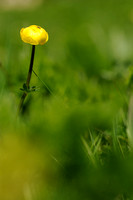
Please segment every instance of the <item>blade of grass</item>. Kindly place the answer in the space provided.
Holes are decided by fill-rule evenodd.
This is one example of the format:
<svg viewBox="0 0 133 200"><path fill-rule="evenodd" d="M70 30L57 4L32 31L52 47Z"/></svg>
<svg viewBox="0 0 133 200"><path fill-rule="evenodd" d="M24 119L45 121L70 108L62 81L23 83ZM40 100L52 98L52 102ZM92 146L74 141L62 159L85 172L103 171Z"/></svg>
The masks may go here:
<svg viewBox="0 0 133 200"><path fill-rule="evenodd" d="M35 77L36 75L38 79L42 82L45 87L50 93L51 94L54 96L53 92L51 90L47 85L37 74L33 69L33 73L35 74Z"/></svg>
<svg viewBox="0 0 133 200"><path fill-rule="evenodd" d="M88 156L90 159L93 165L96 166L96 164L95 159L91 150L91 149L86 141L82 136L81 138L82 142L87 152Z"/></svg>

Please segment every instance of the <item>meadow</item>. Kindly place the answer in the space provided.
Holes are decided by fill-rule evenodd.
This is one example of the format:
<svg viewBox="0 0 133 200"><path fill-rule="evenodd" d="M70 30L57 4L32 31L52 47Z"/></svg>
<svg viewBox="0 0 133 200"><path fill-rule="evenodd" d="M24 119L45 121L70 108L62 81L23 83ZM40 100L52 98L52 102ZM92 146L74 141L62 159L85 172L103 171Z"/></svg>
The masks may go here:
<svg viewBox="0 0 133 200"><path fill-rule="evenodd" d="M23 9L20 7L13 9L4 9L0 6L0 200L82 200L133 200L133 1L129 0L99 0L44 0L41 5L33 8ZM37 76L33 72L30 85L37 87L37 91L30 92L24 103L23 112L18 115L18 107L22 93L21 89L26 79L30 60L31 50L31 45L23 42L20 37L20 29L33 24L39 25L47 30L49 37L49 41L43 46L37 45L34 64L34 70Z"/></svg>

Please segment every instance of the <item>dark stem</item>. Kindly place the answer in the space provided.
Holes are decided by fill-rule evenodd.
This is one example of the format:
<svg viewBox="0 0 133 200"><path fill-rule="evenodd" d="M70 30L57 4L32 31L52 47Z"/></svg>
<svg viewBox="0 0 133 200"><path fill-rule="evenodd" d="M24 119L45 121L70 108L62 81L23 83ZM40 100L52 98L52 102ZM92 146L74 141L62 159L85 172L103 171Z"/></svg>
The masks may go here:
<svg viewBox="0 0 133 200"><path fill-rule="evenodd" d="M30 83L32 72L34 59L35 51L35 45L32 45L32 51L30 63L28 74L26 82L26 85L29 90L30 87ZM24 101L28 93L26 92L24 92L21 98L18 110L19 114L22 110Z"/></svg>
<svg viewBox="0 0 133 200"><path fill-rule="evenodd" d="M26 83L27 87L28 89L29 87L29 86L31 78L33 66L34 59L35 51L35 45L33 45L32 48L31 60L30 63L29 70Z"/></svg>

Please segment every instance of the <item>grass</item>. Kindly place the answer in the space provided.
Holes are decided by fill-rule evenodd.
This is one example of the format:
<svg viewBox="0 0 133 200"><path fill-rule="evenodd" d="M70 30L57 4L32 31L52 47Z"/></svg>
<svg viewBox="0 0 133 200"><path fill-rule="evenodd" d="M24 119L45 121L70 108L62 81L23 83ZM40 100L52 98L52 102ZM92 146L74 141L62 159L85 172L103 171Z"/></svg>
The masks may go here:
<svg viewBox="0 0 133 200"><path fill-rule="evenodd" d="M133 113L133 99L132 95L133 83L133 30L132 26L133 22L133 3L129 0L128 1L120 0L116 1L112 0L108 2L95 0L92 2L86 0L82 1L71 1L52 0L46 1L40 7L29 10L0 10L0 164L0 199L5 200L40 200L44 199L51 200L61 199L90 200L133 200L133 194L132 190L133 180L133 127L132 123ZM21 89L27 75L29 65L31 46L23 43L20 39L19 32L21 28L32 24L36 24L45 28L49 34L49 42L43 46L37 46L36 51L34 67L34 73L32 75L31 86L37 86L38 91L31 93L25 102L23 116L17 117L17 109L22 92Z"/></svg>

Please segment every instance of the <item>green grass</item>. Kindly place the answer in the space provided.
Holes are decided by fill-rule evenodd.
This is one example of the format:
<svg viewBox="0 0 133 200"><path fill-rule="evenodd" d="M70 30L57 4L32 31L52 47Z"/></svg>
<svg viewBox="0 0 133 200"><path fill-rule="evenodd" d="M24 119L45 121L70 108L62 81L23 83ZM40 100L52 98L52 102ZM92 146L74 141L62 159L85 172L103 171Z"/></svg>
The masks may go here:
<svg viewBox="0 0 133 200"><path fill-rule="evenodd" d="M90 1L51 0L43 3L40 7L29 10L12 10L5 11L0 8L0 199L3 200L60 200L64 199L81 200L133 200L133 194L132 188L133 182L133 89L133 4L132 0ZM30 60L31 46L22 42L19 33L20 29L31 24L36 24L45 28L49 34L49 41L43 46L37 46L36 51L34 69L36 76L33 72L31 82L31 86L37 86L40 90L29 94L25 102L22 116L17 116L18 105L22 94L21 88L26 79Z"/></svg>

